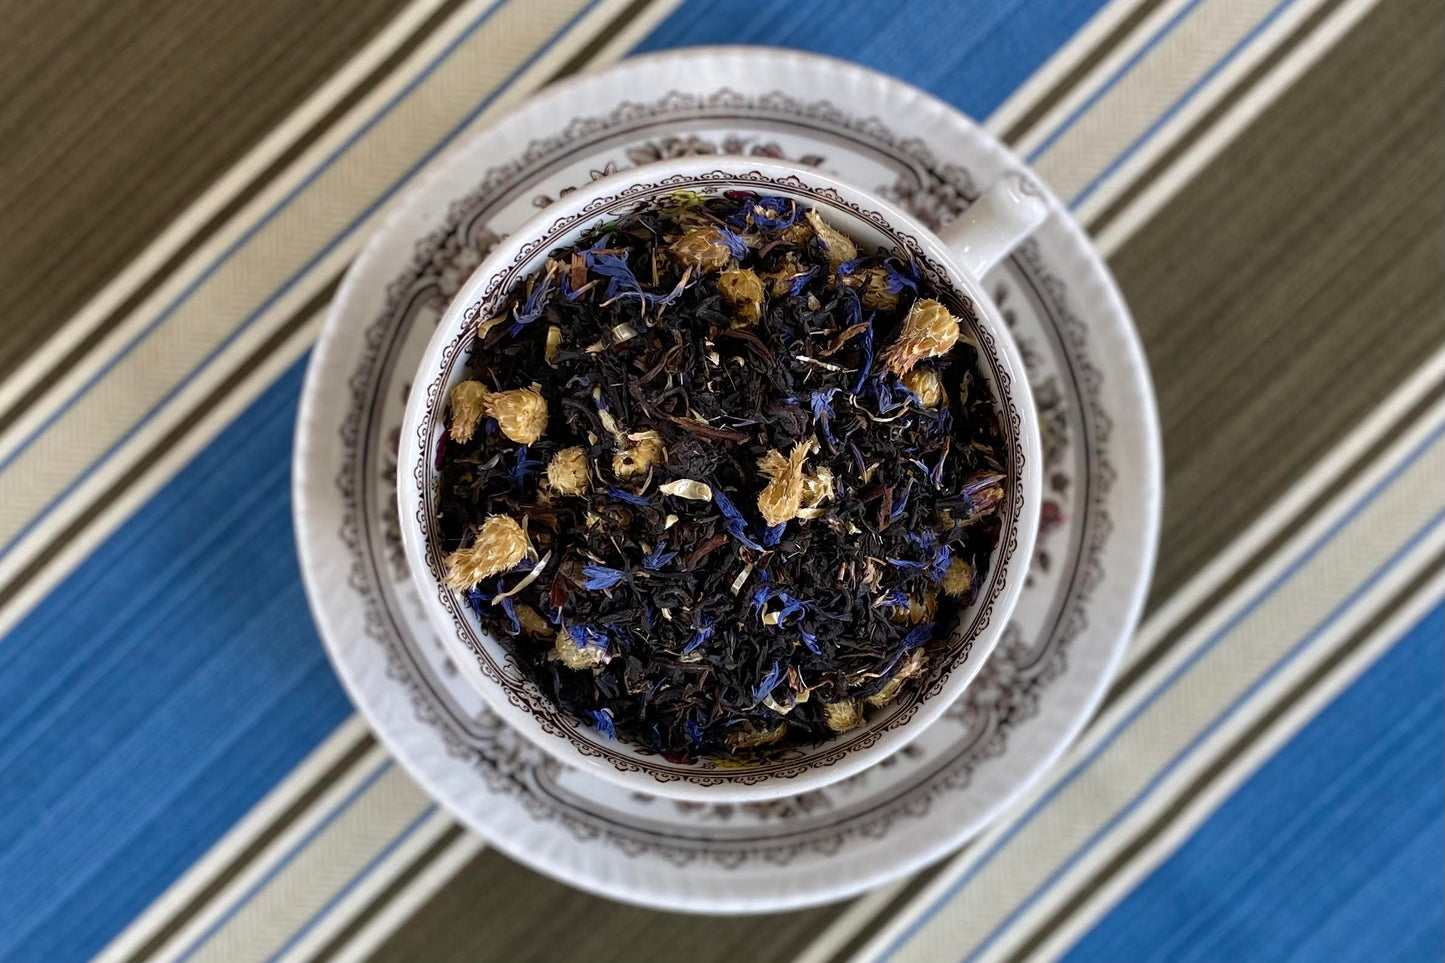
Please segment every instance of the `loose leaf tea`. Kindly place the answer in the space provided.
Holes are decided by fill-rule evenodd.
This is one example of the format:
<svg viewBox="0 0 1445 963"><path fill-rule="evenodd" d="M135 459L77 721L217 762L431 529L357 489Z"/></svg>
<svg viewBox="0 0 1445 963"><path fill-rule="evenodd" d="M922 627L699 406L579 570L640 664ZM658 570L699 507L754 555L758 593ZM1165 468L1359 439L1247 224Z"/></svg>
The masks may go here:
<svg viewBox="0 0 1445 963"><path fill-rule="evenodd" d="M630 214L547 258L544 269L517 285L497 317L476 320L467 379L451 391L448 430L440 452L439 527L448 555L446 579L556 705L601 733L684 762L702 757L763 756L853 729L924 674L957 610L972 600L998 540L1007 474L998 414L987 383L976 376L977 350L914 263L891 252L862 253L854 240L791 199L735 192L711 198L681 192Z"/></svg>

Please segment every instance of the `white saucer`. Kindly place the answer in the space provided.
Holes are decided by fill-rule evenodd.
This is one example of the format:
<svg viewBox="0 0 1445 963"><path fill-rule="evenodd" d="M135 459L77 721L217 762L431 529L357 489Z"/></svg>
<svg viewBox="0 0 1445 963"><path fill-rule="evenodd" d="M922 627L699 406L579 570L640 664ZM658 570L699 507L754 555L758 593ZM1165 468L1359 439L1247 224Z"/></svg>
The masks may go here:
<svg viewBox="0 0 1445 963"><path fill-rule="evenodd" d="M1136 333L1107 269L1073 220L1055 215L1015 257L984 279L1023 348L1043 423L1046 491L1045 522L1023 598L999 648L957 705L906 749L872 769L827 789L765 803L705 806L641 797L554 762L491 716L430 631L405 569L395 512L394 461L407 384L442 308L492 244L564 191L610 170L684 152L754 153L800 160L889 197L928 222L953 215L1014 160L998 142L953 108L897 80L828 58L765 49L707 47L641 58L549 90L441 160L405 196L354 264L338 294L311 358L297 430L294 491L297 538L312 610L338 675L384 744L420 784L499 850L573 885L641 905L698 912L774 911L843 898L901 876L956 849L1033 783L1076 735L1104 692L1139 613L1152 565L1159 516L1161 463L1154 399Z"/></svg>

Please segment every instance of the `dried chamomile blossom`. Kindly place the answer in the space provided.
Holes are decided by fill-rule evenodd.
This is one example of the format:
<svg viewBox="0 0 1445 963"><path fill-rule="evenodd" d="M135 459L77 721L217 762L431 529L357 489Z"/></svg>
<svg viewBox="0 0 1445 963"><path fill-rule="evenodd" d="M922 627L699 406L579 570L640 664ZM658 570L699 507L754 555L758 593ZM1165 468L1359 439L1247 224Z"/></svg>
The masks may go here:
<svg viewBox="0 0 1445 963"><path fill-rule="evenodd" d="M843 732L857 727L863 723L864 717L861 701L857 699L847 699L836 702L826 703L823 707L824 723L831 730L835 732Z"/></svg>
<svg viewBox="0 0 1445 963"><path fill-rule="evenodd" d="M783 257L774 271L761 275L759 279L766 279L769 283L769 293L775 298L790 294L796 281L809 275L810 269L804 267L794 252L789 251Z"/></svg>
<svg viewBox="0 0 1445 963"><path fill-rule="evenodd" d="M719 271L737 256L720 229L711 226L692 229L671 243L670 251L680 263L704 272Z"/></svg>
<svg viewBox="0 0 1445 963"><path fill-rule="evenodd" d="M548 483L552 491L560 495L576 496L585 494L589 486L587 452L582 446L575 446L561 450L554 455L547 466L547 475Z"/></svg>
<svg viewBox="0 0 1445 963"><path fill-rule="evenodd" d="M613 658L606 638L599 633L591 632L582 627L573 626L560 629L556 633L553 650L556 659L568 668L578 670L596 669L606 665Z"/></svg>
<svg viewBox="0 0 1445 963"><path fill-rule="evenodd" d="M936 371L929 368L915 368L902 376L903 386L916 395L924 407L932 409L938 408L944 397L944 391L941 379Z"/></svg>
<svg viewBox="0 0 1445 963"><path fill-rule="evenodd" d="M797 513L797 517L807 519L816 519L824 516L826 510L823 506L834 497L834 476L831 470L821 466L815 474L804 476L801 497L801 506Z"/></svg>
<svg viewBox="0 0 1445 963"><path fill-rule="evenodd" d="M891 608L891 618L896 622L905 623L916 626L933 621L937 608L937 595L929 591L920 598L912 595L908 596L906 605L899 605Z"/></svg>
<svg viewBox="0 0 1445 963"><path fill-rule="evenodd" d="M509 571L517 566L532 550L526 534L521 525L508 516L494 515L485 520L471 546L457 549L445 558L446 569L445 584L453 590L462 591L473 587L486 578Z"/></svg>
<svg viewBox="0 0 1445 963"><path fill-rule="evenodd" d="M887 368L900 375L908 373L918 361L943 355L952 349L960 337L959 321L940 302L930 299L920 299L914 303L905 319L897 340L884 352L883 359Z"/></svg>
<svg viewBox="0 0 1445 963"><path fill-rule="evenodd" d="M630 444L614 455L612 464L614 475L620 479L628 479L638 476L644 476L654 468L664 462L666 455L661 436L655 431L647 431L626 435Z"/></svg>
<svg viewBox="0 0 1445 963"><path fill-rule="evenodd" d="M544 637L552 633L551 624L531 606L524 603L515 603L514 608L515 614L523 632L528 636L539 637Z"/></svg>
<svg viewBox="0 0 1445 963"><path fill-rule="evenodd" d="M746 324L754 323L760 318L764 296L764 289L762 281L756 272L751 269L735 269L724 270L718 280L718 288L723 297L736 311L739 319Z"/></svg>
<svg viewBox="0 0 1445 963"><path fill-rule="evenodd" d="M890 280L888 271L879 264L854 271L843 280L845 284L859 289L862 306L869 310L893 311L898 307L899 291L890 290Z"/></svg>
<svg viewBox="0 0 1445 963"><path fill-rule="evenodd" d="M520 444L532 444L541 438L546 430L548 419L547 403L538 389L517 389L489 394L486 400L486 412L496 420L501 431L507 438Z"/></svg>
<svg viewBox="0 0 1445 963"><path fill-rule="evenodd" d="M947 567L940 586L943 593L950 597L961 597L966 595L971 588L974 574L972 566L961 558L954 558Z"/></svg>
<svg viewBox="0 0 1445 963"><path fill-rule="evenodd" d="M757 748L780 742L786 734L788 726L785 721L770 729L756 729L750 721L727 735L727 742L730 748L735 751L742 749Z"/></svg>
<svg viewBox="0 0 1445 963"><path fill-rule="evenodd" d="M490 393L482 383L474 380L461 381L450 390L449 397L452 411L449 434L452 439L461 443L468 443L474 435L477 426L485 414L486 399Z"/></svg>
<svg viewBox="0 0 1445 963"><path fill-rule="evenodd" d="M848 236L828 225L815 210L809 210L805 216L812 228L815 236L823 247L831 269L836 271L839 266L858 257L857 247Z"/></svg>
<svg viewBox="0 0 1445 963"><path fill-rule="evenodd" d="M770 482L759 495L757 501L759 511L769 526L775 526L795 518L802 505L805 459L811 451L812 443L811 439L796 444L786 459L774 448L758 461L759 469L770 478Z"/></svg>
<svg viewBox="0 0 1445 963"><path fill-rule="evenodd" d="M913 649L904 656L901 663L889 681L876 693L865 698L866 703L875 707L884 706L892 702L907 681L921 674L927 663L927 658L921 649Z"/></svg>

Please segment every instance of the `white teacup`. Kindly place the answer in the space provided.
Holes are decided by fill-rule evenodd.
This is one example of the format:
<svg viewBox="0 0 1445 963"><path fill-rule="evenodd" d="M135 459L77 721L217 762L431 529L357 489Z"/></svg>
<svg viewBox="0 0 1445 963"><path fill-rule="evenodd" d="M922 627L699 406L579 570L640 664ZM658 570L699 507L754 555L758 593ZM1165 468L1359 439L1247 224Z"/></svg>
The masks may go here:
<svg viewBox="0 0 1445 963"><path fill-rule="evenodd" d="M1039 430L1021 356L978 278L1047 217L1050 207L1025 173L1009 173L938 236L880 198L804 167L749 157L706 156L665 161L610 175L557 201L496 247L462 287L438 325L414 379L402 427L397 494L406 557L430 621L468 678L498 716L558 760L633 790L686 800L714 802L760 799L804 792L850 776L901 748L942 713L974 678L1001 635L1022 590L1037 529L1041 494ZM445 555L436 534L437 453L451 387L465 378L474 323L493 316L516 283L542 267L547 255L603 223L678 190L712 194L735 190L792 198L859 242L859 250L892 249L918 263L979 349L979 369L998 403L1007 457L1008 484L998 544L975 599L952 627L941 653L919 683L858 727L816 745L790 748L762 763L750 764L707 759L681 764L608 738L563 712L527 678L501 642L484 632L474 612L443 583Z"/></svg>

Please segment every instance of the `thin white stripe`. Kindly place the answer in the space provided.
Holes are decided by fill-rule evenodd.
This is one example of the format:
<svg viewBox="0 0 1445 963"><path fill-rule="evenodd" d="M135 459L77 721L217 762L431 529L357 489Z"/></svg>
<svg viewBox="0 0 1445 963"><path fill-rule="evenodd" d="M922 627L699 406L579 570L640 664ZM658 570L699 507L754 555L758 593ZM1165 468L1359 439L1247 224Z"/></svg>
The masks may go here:
<svg viewBox="0 0 1445 963"><path fill-rule="evenodd" d="M465 831L439 855L342 947L333 958L333 963L362 963L398 929L408 921L416 911L446 884L486 847L481 837Z"/></svg>
<svg viewBox="0 0 1445 963"><path fill-rule="evenodd" d="M1397 609L1392 617L1294 705L1276 723L1183 809L1163 833L1140 850L1120 872L1094 891L1068 915L1067 920L1033 955L1040 960L1060 957L1128 894L1141 880L1172 855L1233 793L1330 703L1369 668L1445 596L1445 571L1436 575Z"/></svg>
<svg viewBox="0 0 1445 963"><path fill-rule="evenodd" d="M313 787L322 774L337 762L365 736L367 729L359 717L353 716L345 721L258 803L219 841L94 958L94 963L115 963L131 955L165 925L171 917L208 884L288 808Z"/></svg>
<svg viewBox="0 0 1445 963"><path fill-rule="evenodd" d="M1083 760L1104 745L1136 710L1194 654L1200 644L1228 625L1253 599L1261 598L1305 551L1327 533L1332 526L1346 518L1361 497L1398 467L1403 458L1445 422L1445 402L1440 402L1413 424L1374 465L1370 466L1276 554L1190 632L1121 699L1105 711L1070 750L1065 759ZM926 913L936 920L950 913L947 907L933 913L937 904L988 850L991 844L1012 832L1017 819L1005 818L988 830L973 847L955 859L951 865L870 941L858 959L873 959ZM1047 780L1018 805L1017 813L1027 812L1031 804L1053 792L1069 771L1067 764L1059 768L1060 778ZM1335 538L1358 536L1362 529L1348 524ZM1033 821L1035 826L1051 827L1050 817L1041 811ZM1301 572L1295 571L1284 585L1300 584ZM1424 469L1418 463L1411 466L1410 477ZM1437 439L1430 451L1438 455L1442 442ZM948 898L950 905L963 896L961 892ZM995 906L995 916L1005 916L1005 909ZM1071 814L1072 825L1077 826L1078 813ZM1018 846L1011 844L1012 852L1017 860ZM1391 488L1400 485L1402 478L1396 478ZM995 862L1011 857L999 854Z"/></svg>
<svg viewBox="0 0 1445 963"><path fill-rule="evenodd" d="M1037 102L1092 53L1103 40L1139 8L1145 0L1112 0L1102 8L1061 48L1056 52L990 114L986 127L1000 136L1034 108ZM1019 140L1025 140L1040 127L1037 123L1021 133Z"/></svg>
<svg viewBox="0 0 1445 963"><path fill-rule="evenodd" d="M413 0L352 58L214 183L113 279L73 315L0 384L0 412L9 408L46 375L52 366L93 333L96 326L175 253L211 218L233 200L257 174L276 160L400 46L440 7L444 0Z"/></svg>
<svg viewBox="0 0 1445 963"><path fill-rule="evenodd" d="M1190 181L1234 140L1377 5L1378 0L1349 0L1333 12L1307 37L1254 86L1156 179L1107 224L1097 238L1097 244L1106 257L1110 257Z"/></svg>

